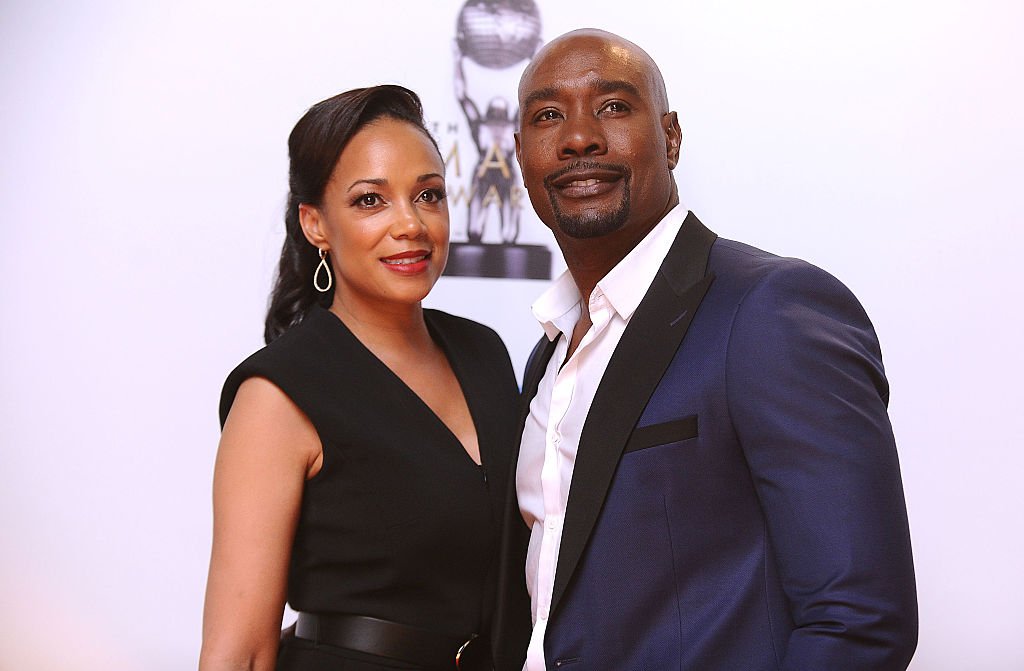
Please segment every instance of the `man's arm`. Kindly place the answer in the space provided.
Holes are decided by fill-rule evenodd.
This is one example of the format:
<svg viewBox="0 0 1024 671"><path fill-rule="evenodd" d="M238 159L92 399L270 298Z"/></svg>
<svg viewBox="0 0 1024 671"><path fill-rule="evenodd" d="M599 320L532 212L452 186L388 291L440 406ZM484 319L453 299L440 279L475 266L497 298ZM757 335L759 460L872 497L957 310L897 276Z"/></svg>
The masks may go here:
<svg viewBox="0 0 1024 671"><path fill-rule="evenodd" d="M803 262L787 260L750 290L738 309L730 342L727 364L730 409L766 516L768 531L795 625L783 660L782 669L878 670L906 669L918 641L916 593L908 525L894 437L887 413L888 390L874 329L855 297L836 278Z"/></svg>

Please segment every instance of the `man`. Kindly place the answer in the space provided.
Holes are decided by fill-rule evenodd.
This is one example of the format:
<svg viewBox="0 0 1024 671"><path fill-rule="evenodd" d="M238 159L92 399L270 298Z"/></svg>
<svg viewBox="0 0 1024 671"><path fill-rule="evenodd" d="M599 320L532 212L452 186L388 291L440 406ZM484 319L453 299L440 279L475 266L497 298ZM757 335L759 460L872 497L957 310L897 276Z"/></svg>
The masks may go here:
<svg viewBox="0 0 1024 671"><path fill-rule="evenodd" d="M585 29L556 38L539 52L521 78L517 155L532 203L557 240L569 269L532 307L545 332L527 367L523 392L529 401L516 474L517 493L506 518L506 556L495 650L498 669L553 669L678 669L693 671L905 669L916 645L917 609L909 535L895 445L886 410L888 391L875 332L856 298L829 274L799 260L782 258L716 236L680 206L672 171L678 161L681 133L658 68L641 48L613 34ZM522 591L524 561L528 601Z"/></svg>

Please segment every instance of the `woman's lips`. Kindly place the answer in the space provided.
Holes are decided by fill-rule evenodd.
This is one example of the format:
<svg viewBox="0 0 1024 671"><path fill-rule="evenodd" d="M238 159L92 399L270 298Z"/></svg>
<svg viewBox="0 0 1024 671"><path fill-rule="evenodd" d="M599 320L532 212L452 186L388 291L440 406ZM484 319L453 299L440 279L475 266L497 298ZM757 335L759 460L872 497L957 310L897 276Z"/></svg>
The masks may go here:
<svg viewBox="0 0 1024 671"><path fill-rule="evenodd" d="M388 269L401 274L416 274L425 271L429 266L431 256L431 252L424 250L415 250L396 254L379 259Z"/></svg>

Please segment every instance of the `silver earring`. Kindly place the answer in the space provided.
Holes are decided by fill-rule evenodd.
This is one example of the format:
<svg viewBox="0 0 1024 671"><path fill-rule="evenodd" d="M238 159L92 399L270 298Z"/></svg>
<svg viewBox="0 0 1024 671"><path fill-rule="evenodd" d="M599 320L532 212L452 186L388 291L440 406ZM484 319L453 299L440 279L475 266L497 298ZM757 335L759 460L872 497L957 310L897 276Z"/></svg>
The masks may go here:
<svg viewBox="0 0 1024 671"><path fill-rule="evenodd" d="M333 284L333 280L330 268L327 262L328 250L319 249L320 262L314 271L313 284L316 290L322 293L329 291ZM326 273L327 279L326 286L321 287L319 281L321 269Z"/></svg>

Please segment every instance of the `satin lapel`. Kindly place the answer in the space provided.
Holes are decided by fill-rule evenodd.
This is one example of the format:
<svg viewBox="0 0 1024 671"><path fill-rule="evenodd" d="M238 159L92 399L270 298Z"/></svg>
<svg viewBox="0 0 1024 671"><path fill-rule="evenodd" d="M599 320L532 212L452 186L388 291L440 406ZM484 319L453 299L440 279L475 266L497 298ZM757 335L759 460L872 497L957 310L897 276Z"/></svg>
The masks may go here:
<svg viewBox="0 0 1024 671"><path fill-rule="evenodd" d="M508 551L514 546L514 538L521 531L528 531L519 510L516 488L516 474L522 434L529 411L529 405L535 395L547 365L556 347L557 340L551 341L543 336L529 356L524 376L523 388L520 398L520 411L510 465L503 529L503 555L506 559L509 555ZM503 579L511 562L503 561ZM521 576L524 566L510 567Z"/></svg>
<svg viewBox="0 0 1024 671"><path fill-rule="evenodd" d="M685 221L651 286L629 323L609 363L592 404L582 432L567 505L551 604L552 614L566 590L599 515L626 442L649 399L675 354L698 307L713 279L706 271L711 246L717 236L705 228L691 212Z"/></svg>
<svg viewBox="0 0 1024 671"><path fill-rule="evenodd" d="M529 637L530 609L529 596L525 589L524 569L530 530L524 522L518 504L516 489L516 472L522 432L529 413L529 405L536 393L548 363L558 342L542 337L531 353L524 374L517 433L513 448L503 520L498 582L499 586L496 603L492 636L496 659L501 661L496 668L521 666L522 658L519 653L524 651ZM521 632L519 624L525 624ZM512 659L518 660L514 665Z"/></svg>
<svg viewBox="0 0 1024 671"><path fill-rule="evenodd" d="M546 337L542 337L530 354L524 374L522 393L523 402L521 407L520 422L520 429L525 425L525 421L529 411L529 405L536 393L549 361L559 340L550 340Z"/></svg>
<svg viewBox="0 0 1024 671"><path fill-rule="evenodd" d="M514 444L510 466L511 471L508 478L509 483L505 519L506 532L515 519L522 520L518 506L516 487L516 477L518 458L521 445L521 438L529 412L529 406L536 393L548 363L557 345L557 339L553 341L543 336L531 352L524 373L523 386L520 398L520 411L517 425L516 440Z"/></svg>

